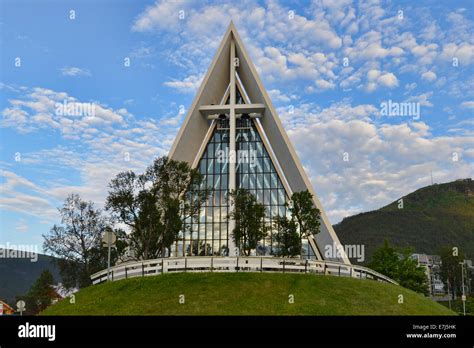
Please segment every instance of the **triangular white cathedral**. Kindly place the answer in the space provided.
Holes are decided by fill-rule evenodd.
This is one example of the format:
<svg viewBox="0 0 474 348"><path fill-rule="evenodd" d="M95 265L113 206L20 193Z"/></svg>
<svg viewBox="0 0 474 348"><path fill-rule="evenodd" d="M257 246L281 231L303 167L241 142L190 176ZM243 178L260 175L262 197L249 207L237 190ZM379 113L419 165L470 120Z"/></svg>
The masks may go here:
<svg viewBox="0 0 474 348"><path fill-rule="evenodd" d="M339 256L333 252L332 257L325 256L327 248L336 251L340 243L320 203L264 87L233 23L231 22L197 93L169 154L170 158L189 163L204 175L207 186L212 189L212 194L202 211L198 221L190 226L190 230L182 233L181 239L172 249L172 256L222 255L224 249L232 257L239 251L234 247L231 235L234 225L233 221L228 219L229 209L228 192L238 188L247 188L266 208L269 226L273 217L278 214L286 214L285 204L293 192L308 190L313 194L315 206L321 211L321 231L318 235L303 241L304 257L322 260L326 259L350 263L345 255ZM269 233L269 237L262 241L255 251L256 255L271 255L277 246L273 238L273 233Z"/></svg>

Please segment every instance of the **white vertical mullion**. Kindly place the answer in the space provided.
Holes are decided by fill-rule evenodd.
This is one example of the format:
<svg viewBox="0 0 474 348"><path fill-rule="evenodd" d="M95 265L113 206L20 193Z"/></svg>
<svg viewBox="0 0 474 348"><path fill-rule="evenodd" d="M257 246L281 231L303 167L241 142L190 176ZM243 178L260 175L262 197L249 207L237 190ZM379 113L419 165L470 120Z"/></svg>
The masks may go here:
<svg viewBox="0 0 474 348"><path fill-rule="evenodd" d="M229 194L236 189L236 125L235 106L236 96L235 73L235 66L234 62L235 58L235 46L233 38L230 45L231 52L230 57L230 98L229 105L230 111L229 124L230 122L229 137ZM231 218L229 220L229 236L228 240L229 256L236 256L237 252L233 238L233 231L235 227L235 220ZM231 214L233 207L229 196L229 214Z"/></svg>

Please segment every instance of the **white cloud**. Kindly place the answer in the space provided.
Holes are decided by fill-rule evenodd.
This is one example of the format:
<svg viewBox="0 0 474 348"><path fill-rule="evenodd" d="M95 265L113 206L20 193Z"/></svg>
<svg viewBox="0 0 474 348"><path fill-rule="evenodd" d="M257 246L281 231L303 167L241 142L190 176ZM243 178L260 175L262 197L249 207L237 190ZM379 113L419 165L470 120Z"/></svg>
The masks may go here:
<svg viewBox="0 0 474 348"><path fill-rule="evenodd" d="M176 133L179 120L172 122L160 122L154 119L137 119L125 109L114 109L95 101L96 113L95 117L59 116L55 113L55 103L63 100L81 102L65 93L41 88L25 89L17 97L9 100L11 106L4 109L2 113L4 118L0 125L21 132L36 132L40 130L47 133L58 145L40 150L33 150L21 154L21 161L15 164L14 169L0 173L3 178L1 188L3 196L0 200L0 205L3 210L9 210L52 220L57 219L56 208L69 193L78 193L85 199L94 201L101 206L107 196L108 184L111 178L120 171L129 170L140 171L152 163L153 159L166 153L170 147ZM35 174L43 179L35 183L22 176L25 166L35 168ZM59 180L56 174L66 172L70 173ZM80 178L72 181L66 179L72 176ZM53 121L56 127L50 126Z"/></svg>
<svg viewBox="0 0 474 348"><path fill-rule="evenodd" d="M458 59L459 63L463 65L469 65L474 62L474 45L466 42L459 44L453 43L448 43L444 45L441 55L441 59L448 60L446 61L452 62L454 58Z"/></svg>
<svg viewBox="0 0 474 348"><path fill-rule="evenodd" d="M60 69L63 76L70 76L74 77L81 76L91 76L91 74L89 70L83 68L75 67L64 67Z"/></svg>
<svg viewBox="0 0 474 348"><path fill-rule="evenodd" d="M204 76L203 74L199 75L191 75L187 77L182 80L178 80L168 81L163 83L165 86L170 87L176 89L180 92L187 93L192 93L196 92L199 87L200 86Z"/></svg>
<svg viewBox="0 0 474 348"><path fill-rule="evenodd" d="M372 69L367 72L367 78L368 82L366 87L367 91L372 92L376 90L380 86L384 87L393 88L397 87L399 83L397 77L393 73L387 72L383 72L376 69Z"/></svg>
<svg viewBox="0 0 474 348"><path fill-rule="evenodd" d="M474 109L474 101L464 101L466 102L462 102L461 105L462 108Z"/></svg>
<svg viewBox="0 0 474 348"><path fill-rule="evenodd" d="M179 11L184 10L188 7L188 2L184 1L177 0L173 1L157 1L152 5L147 7L144 12L137 17L132 26L132 30L138 32L148 32L159 29L164 30L171 30L178 26L180 21L179 17L180 13Z"/></svg>
<svg viewBox="0 0 474 348"><path fill-rule="evenodd" d="M330 219L334 224L347 215L379 208L418 188L429 184L431 169L436 182L444 182L472 176L472 162L474 153L470 150L474 144L474 138L465 136L431 136L430 127L424 122L403 123L398 125L386 124L377 124L370 116L376 112L376 107L369 105L356 105L337 103L323 110L306 105L295 108L294 114L283 117L285 126ZM452 152L458 152L462 159L458 162L452 162ZM347 152L350 160L345 163L343 155ZM347 118L348 114L361 116Z"/></svg>
<svg viewBox="0 0 474 348"><path fill-rule="evenodd" d="M299 98L295 95L287 95L281 92L280 90L276 89L272 89L267 91L272 101L285 102L289 102L292 100L298 99Z"/></svg>
<svg viewBox="0 0 474 348"><path fill-rule="evenodd" d="M426 81L431 82L435 80L436 80L437 76L434 72L430 71L426 71L428 72L424 72L421 76L422 79Z"/></svg>
<svg viewBox="0 0 474 348"><path fill-rule="evenodd" d="M429 99L432 97L433 93L434 92L428 92L418 95L409 97L406 101L407 102L415 102L420 104L420 106L432 107L433 105L430 101Z"/></svg>

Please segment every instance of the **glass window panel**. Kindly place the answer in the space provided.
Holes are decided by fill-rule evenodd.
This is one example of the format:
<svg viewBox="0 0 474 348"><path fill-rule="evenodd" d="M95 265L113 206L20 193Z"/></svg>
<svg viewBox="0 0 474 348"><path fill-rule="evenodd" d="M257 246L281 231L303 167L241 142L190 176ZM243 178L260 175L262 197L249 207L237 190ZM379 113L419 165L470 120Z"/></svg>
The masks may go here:
<svg viewBox="0 0 474 348"><path fill-rule="evenodd" d="M271 187L273 188L277 188L278 185L277 184L278 178L276 173L272 173L271 176Z"/></svg>
<svg viewBox="0 0 474 348"><path fill-rule="evenodd" d="M214 212L213 219L214 222L219 222L220 218L220 209L219 207L215 207L214 211L212 212Z"/></svg>
<svg viewBox="0 0 474 348"><path fill-rule="evenodd" d="M264 190L264 203L266 206L270 205L270 190Z"/></svg>
<svg viewBox="0 0 474 348"><path fill-rule="evenodd" d="M271 209L272 218L278 215L279 214L278 210L278 206L272 206Z"/></svg>
<svg viewBox="0 0 474 348"><path fill-rule="evenodd" d="M221 223L221 228L220 226L221 234L221 238L226 239L227 237L227 223Z"/></svg>
<svg viewBox="0 0 474 348"><path fill-rule="evenodd" d="M211 206L207 206L209 207L206 207L206 216L207 222L211 221L213 216L213 209L215 209Z"/></svg>
<svg viewBox="0 0 474 348"><path fill-rule="evenodd" d="M248 189L249 181L248 179L249 175L247 174L243 174L242 178L241 187L247 189Z"/></svg>
<svg viewBox="0 0 474 348"><path fill-rule="evenodd" d="M258 202L263 202L263 190L257 190L256 193L256 198Z"/></svg>
<svg viewBox="0 0 474 348"><path fill-rule="evenodd" d="M249 189L255 189L256 187L256 182L255 184L256 179L255 175L249 175Z"/></svg>
<svg viewBox="0 0 474 348"><path fill-rule="evenodd" d="M221 176L220 175L216 175L214 179L214 189L218 189L219 188Z"/></svg>
<svg viewBox="0 0 474 348"><path fill-rule="evenodd" d="M220 190L216 190L214 193L214 199L213 203L215 206L219 206L220 204L220 196L221 192Z"/></svg>
<svg viewBox="0 0 474 348"><path fill-rule="evenodd" d="M213 255L219 255L220 243L220 241L219 240L215 240L213 243L213 246L212 251Z"/></svg>
<svg viewBox="0 0 474 348"><path fill-rule="evenodd" d="M271 192L271 204L274 205L278 205L278 191L274 189L272 189Z"/></svg>
<svg viewBox="0 0 474 348"><path fill-rule="evenodd" d="M265 157L264 160L264 171L266 172L270 172L271 168L270 164L270 160L269 157Z"/></svg>
<svg viewBox="0 0 474 348"><path fill-rule="evenodd" d="M249 173L253 173L252 174L256 172L257 160L257 158L255 158L253 162L249 165Z"/></svg>
<svg viewBox="0 0 474 348"><path fill-rule="evenodd" d="M222 207L220 208L221 210L221 222L224 221L228 220L227 219L227 207Z"/></svg>
<svg viewBox="0 0 474 348"><path fill-rule="evenodd" d="M256 144L257 148L257 156L259 156L259 157L263 156L263 147L261 142L257 142Z"/></svg>
<svg viewBox="0 0 474 348"><path fill-rule="evenodd" d="M265 189L269 189L270 187L270 175L269 173L265 173L264 176L264 187Z"/></svg>
<svg viewBox="0 0 474 348"><path fill-rule="evenodd" d="M228 179L228 175L222 175L221 178L222 181L221 186L222 188L226 188L228 187L228 183L227 181Z"/></svg>
<svg viewBox="0 0 474 348"><path fill-rule="evenodd" d="M286 200L285 199L285 193L283 189L278 189L278 197L279 195L278 200L279 204L284 204Z"/></svg>
<svg viewBox="0 0 474 348"><path fill-rule="evenodd" d="M263 175L259 174L260 175L256 175L256 185L257 183L256 188L258 189L262 189L263 187Z"/></svg>
<svg viewBox="0 0 474 348"><path fill-rule="evenodd" d="M209 158L207 161L207 173L211 173L213 172L213 168L214 158Z"/></svg>
<svg viewBox="0 0 474 348"><path fill-rule="evenodd" d="M257 158L256 165L256 173L261 173L263 170L263 158Z"/></svg>
<svg viewBox="0 0 474 348"><path fill-rule="evenodd" d="M212 239L212 224L210 223L208 223L204 225L205 227L205 239Z"/></svg>

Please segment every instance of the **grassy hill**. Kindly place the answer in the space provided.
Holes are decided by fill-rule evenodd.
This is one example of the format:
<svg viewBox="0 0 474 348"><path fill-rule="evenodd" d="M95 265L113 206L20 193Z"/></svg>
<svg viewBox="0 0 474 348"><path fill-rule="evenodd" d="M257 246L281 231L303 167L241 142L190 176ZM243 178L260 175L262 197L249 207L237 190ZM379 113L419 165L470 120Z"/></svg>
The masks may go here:
<svg viewBox="0 0 474 348"><path fill-rule="evenodd" d="M375 281L339 277L293 274L258 273L177 273L151 277L127 279L88 287L76 293L75 304L71 304L68 300L64 300L48 308L42 315L455 315L449 309L405 288ZM401 293L404 297L404 304L398 304L398 297ZM185 295L185 304L179 304L179 295ZM294 303L290 304L288 300L291 293L294 297Z"/></svg>
<svg viewBox="0 0 474 348"><path fill-rule="evenodd" d="M378 210L367 212L346 218L340 223L333 226L342 244L366 244L366 261L370 258L375 248L383 244L385 238L398 247L413 247L415 252L436 254L442 246L457 246L470 258L474 258L474 181L468 180L463 180L442 184L438 184L422 188L403 197L403 209L398 209L398 200Z"/></svg>
<svg viewBox="0 0 474 348"><path fill-rule="evenodd" d="M61 278L59 274L59 270L54 262L54 258L46 255L38 254L38 260L35 262L31 262L30 259L22 258L5 258L0 260L0 298L8 303L8 304L13 305L15 301L15 297L26 293L34 282L44 270L50 270L54 278L55 282L60 282Z"/></svg>

